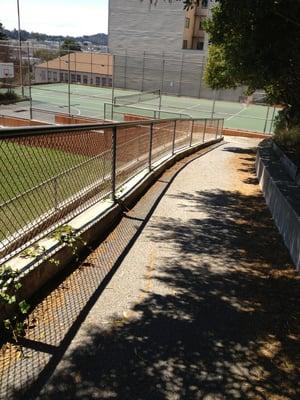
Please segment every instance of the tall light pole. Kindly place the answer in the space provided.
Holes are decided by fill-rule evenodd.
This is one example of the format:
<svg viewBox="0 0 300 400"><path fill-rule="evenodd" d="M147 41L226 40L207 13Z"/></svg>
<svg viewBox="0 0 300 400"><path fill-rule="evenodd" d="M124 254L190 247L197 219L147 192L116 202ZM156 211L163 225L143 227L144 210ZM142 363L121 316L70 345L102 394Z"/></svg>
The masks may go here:
<svg viewBox="0 0 300 400"><path fill-rule="evenodd" d="M17 0L17 4L18 20L18 31L19 49L19 58L20 78L20 82L22 94L23 98L24 96L24 89L23 82L22 65L22 56L21 43L21 39L20 22L20 15L19 4L19 0Z"/></svg>

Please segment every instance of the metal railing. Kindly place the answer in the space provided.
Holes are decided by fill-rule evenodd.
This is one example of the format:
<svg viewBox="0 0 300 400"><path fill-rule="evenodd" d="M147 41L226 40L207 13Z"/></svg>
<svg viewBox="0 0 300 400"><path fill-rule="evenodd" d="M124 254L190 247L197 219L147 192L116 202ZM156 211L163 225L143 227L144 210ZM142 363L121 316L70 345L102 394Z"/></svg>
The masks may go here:
<svg viewBox="0 0 300 400"><path fill-rule="evenodd" d="M0 137L0 263L5 261L31 243L54 229L105 197L111 196L115 200L117 190L126 182L141 171L150 172L156 163L168 158L181 149L218 138L222 135L223 119L167 119L162 120L147 120L109 124L86 124L82 125L29 127L14 129L2 129Z"/></svg>

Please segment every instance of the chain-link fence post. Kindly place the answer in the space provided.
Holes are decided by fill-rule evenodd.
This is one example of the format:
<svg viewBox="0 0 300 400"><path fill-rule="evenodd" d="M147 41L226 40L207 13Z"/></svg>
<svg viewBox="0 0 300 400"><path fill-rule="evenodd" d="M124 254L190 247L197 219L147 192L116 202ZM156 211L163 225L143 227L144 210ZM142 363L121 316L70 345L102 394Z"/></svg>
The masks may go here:
<svg viewBox="0 0 300 400"><path fill-rule="evenodd" d="M218 137L219 125L219 121L220 121L218 118L217 123L216 135L215 139L219 138Z"/></svg>
<svg viewBox="0 0 300 400"><path fill-rule="evenodd" d="M124 70L124 87L126 90L127 82L127 56L128 58L127 52L127 48L125 51L125 55Z"/></svg>
<svg viewBox="0 0 300 400"><path fill-rule="evenodd" d="M22 97L24 97L24 87L23 83L22 60L22 50L21 37L20 18L19 0L17 0L17 4L18 22L18 31L19 55L19 66L20 72L19 74L20 82Z"/></svg>
<svg viewBox="0 0 300 400"><path fill-rule="evenodd" d="M150 128L149 146L149 173L152 169L152 153L153 137L153 123L151 123Z"/></svg>
<svg viewBox="0 0 300 400"><path fill-rule="evenodd" d="M165 63L164 52L162 55L163 58L162 63L162 69L161 84L161 93L163 93L164 89L164 81L165 67Z"/></svg>
<svg viewBox="0 0 300 400"><path fill-rule="evenodd" d="M115 80L115 67L116 59L115 55L113 55L112 60L113 64L112 73L112 90L111 111L111 120L113 120L114 112L114 98Z"/></svg>
<svg viewBox="0 0 300 400"><path fill-rule="evenodd" d="M201 66L201 70L199 84L199 90L198 97L201 98L202 84L203 80L203 76L205 61L205 57L203 57L202 65Z"/></svg>
<svg viewBox="0 0 300 400"><path fill-rule="evenodd" d="M31 82L31 77L30 60L30 52L29 45L28 43L27 47L28 71L28 81L29 99L29 119L32 120L32 99Z"/></svg>
<svg viewBox="0 0 300 400"><path fill-rule="evenodd" d="M216 98L217 92L218 91L214 90L213 95L213 101L212 105L211 118L212 119L214 118L215 110Z"/></svg>
<svg viewBox="0 0 300 400"><path fill-rule="evenodd" d="M68 114L70 117L71 113L71 83L70 65L70 50L68 50Z"/></svg>
<svg viewBox="0 0 300 400"><path fill-rule="evenodd" d="M276 108L274 105L273 109L271 121L270 125L269 134L272 134L272 130L274 122L274 119Z"/></svg>
<svg viewBox="0 0 300 400"><path fill-rule="evenodd" d="M141 91L145 90L144 89L144 82L145 66L145 50L143 53L143 61L142 74L142 78Z"/></svg>
<svg viewBox="0 0 300 400"><path fill-rule="evenodd" d="M117 141L117 128L116 126L112 128L112 156L111 161L112 159L111 170L111 176L112 194L112 199L115 203L116 197L116 161Z"/></svg>
<svg viewBox="0 0 300 400"><path fill-rule="evenodd" d="M175 120L174 123L173 140L172 138L172 154L173 156L175 152L175 148L176 134L176 130L177 120Z"/></svg>
<svg viewBox="0 0 300 400"><path fill-rule="evenodd" d="M268 119L269 115L270 105L269 107L268 105L267 110L265 121L264 128L263 132L265 133L267 128Z"/></svg>
<svg viewBox="0 0 300 400"><path fill-rule="evenodd" d="M203 134L203 144L205 141L205 136L207 124L207 119L205 119L204 127Z"/></svg>
<svg viewBox="0 0 300 400"><path fill-rule="evenodd" d="M92 50L90 53L90 85L93 85L94 84L93 79L93 67L92 54Z"/></svg>
<svg viewBox="0 0 300 400"><path fill-rule="evenodd" d="M190 140L189 147L193 146L192 145L193 137L194 124L194 120L192 120L192 125L191 129Z"/></svg>
<svg viewBox="0 0 300 400"><path fill-rule="evenodd" d="M181 65L180 74L179 88L178 95L181 96L182 79L183 73L184 57L184 52L182 55Z"/></svg>

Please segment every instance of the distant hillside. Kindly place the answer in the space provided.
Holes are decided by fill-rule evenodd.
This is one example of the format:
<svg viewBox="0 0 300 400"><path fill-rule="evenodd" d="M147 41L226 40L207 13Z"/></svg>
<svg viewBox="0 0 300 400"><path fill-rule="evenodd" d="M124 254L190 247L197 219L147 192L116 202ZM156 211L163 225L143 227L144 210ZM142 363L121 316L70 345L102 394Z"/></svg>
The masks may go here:
<svg viewBox="0 0 300 400"><path fill-rule="evenodd" d="M42 41L50 40L51 41L63 41L67 37L81 42L88 41L94 44L99 45L107 45L107 34L102 33L98 33L93 35L87 35L75 37L69 36L61 36L49 35L41 33L33 32L29 32L25 30L21 30L21 40L36 39ZM18 31L15 29L11 31L4 29L4 33L6 34L9 39L18 39Z"/></svg>

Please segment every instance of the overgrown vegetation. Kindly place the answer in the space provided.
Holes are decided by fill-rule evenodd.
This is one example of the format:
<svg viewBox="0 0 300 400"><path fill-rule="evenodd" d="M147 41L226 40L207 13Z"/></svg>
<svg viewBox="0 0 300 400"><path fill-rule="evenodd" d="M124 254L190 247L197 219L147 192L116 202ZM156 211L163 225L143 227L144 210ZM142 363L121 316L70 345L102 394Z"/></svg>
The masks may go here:
<svg viewBox="0 0 300 400"><path fill-rule="evenodd" d="M9 90L4 93L0 93L0 104L8 104L15 103L22 100L22 98L14 92Z"/></svg>
<svg viewBox="0 0 300 400"><path fill-rule="evenodd" d="M7 314L3 322L3 326L13 337L16 342L18 341L18 337L24 335L25 331L25 325L23 321L24 316L29 312L30 306L24 299L18 299L19 293L22 286L19 280L19 272L15 271L10 266L3 264L5 265L0 266L0 301L1 313L3 309L3 312Z"/></svg>

